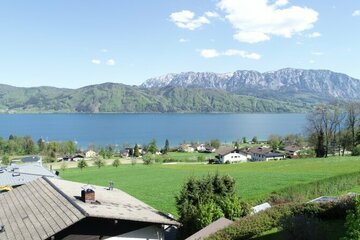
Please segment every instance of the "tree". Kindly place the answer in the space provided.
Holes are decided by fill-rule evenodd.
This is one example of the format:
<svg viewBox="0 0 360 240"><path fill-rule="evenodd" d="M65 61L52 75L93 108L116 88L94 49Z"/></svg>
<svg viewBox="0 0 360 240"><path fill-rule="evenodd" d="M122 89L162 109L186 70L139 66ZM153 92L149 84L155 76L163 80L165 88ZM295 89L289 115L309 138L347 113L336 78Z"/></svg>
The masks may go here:
<svg viewBox="0 0 360 240"><path fill-rule="evenodd" d="M25 138L24 136L23 143L24 153L27 154L33 154L35 151L35 145L31 137L30 136L26 136Z"/></svg>
<svg viewBox="0 0 360 240"><path fill-rule="evenodd" d="M252 142L256 144L258 143L258 140L256 136L255 135L252 139Z"/></svg>
<svg viewBox="0 0 360 240"><path fill-rule="evenodd" d="M268 138L268 143L274 151L279 150L277 149L281 148L282 142L282 140L280 136L276 135L270 135L269 140Z"/></svg>
<svg viewBox="0 0 360 240"><path fill-rule="evenodd" d="M83 168L85 168L88 166L87 162L83 159L79 161L77 165L78 169L79 167L82 172Z"/></svg>
<svg viewBox="0 0 360 240"><path fill-rule="evenodd" d="M156 140L154 138L149 144L147 148L147 151L153 154L154 154L156 153L158 149L157 148Z"/></svg>
<svg viewBox="0 0 360 240"><path fill-rule="evenodd" d="M221 143L219 139L214 139L210 141L210 146L211 146L217 149L220 147Z"/></svg>
<svg viewBox="0 0 360 240"><path fill-rule="evenodd" d="M169 144L169 140L167 138L165 141L165 145L163 149L163 154L167 154L168 153L170 148Z"/></svg>
<svg viewBox="0 0 360 240"><path fill-rule="evenodd" d="M325 156L326 152L324 144L324 134L322 129L320 129L320 133L317 136L317 140L315 148L316 157L320 158Z"/></svg>
<svg viewBox="0 0 360 240"><path fill-rule="evenodd" d="M347 107L347 114L346 125L351 135L351 139L352 147L355 147L355 140L356 125L358 121L358 107L356 103L349 103Z"/></svg>
<svg viewBox="0 0 360 240"><path fill-rule="evenodd" d="M344 238L341 239L343 240L347 240L360 239L360 198L358 197L356 197L355 202L355 210L353 211L349 211L346 218L345 226L346 230L346 234Z"/></svg>
<svg viewBox="0 0 360 240"><path fill-rule="evenodd" d="M40 152L43 152L45 148L45 141L41 138L39 138L37 142L38 147Z"/></svg>
<svg viewBox="0 0 360 240"><path fill-rule="evenodd" d="M241 203L239 197L235 195L235 180L229 176L221 176L218 174L210 175L201 179L197 179L191 176L183 186L178 196L176 196L176 205L180 220L183 225L183 236L184 238L223 216L233 220L239 217L244 216L249 212L246 205Z"/></svg>
<svg viewBox="0 0 360 240"><path fill-rule="evenodd" d="M65 161L64 160L61 164L60 169L63 171L65 171L67 167L67 165Z"/></svg>
<svg viewBox="0 0 360 240"><path fill-rule="evenodd" d="M133 157L139 157L140 155L139 147L138 144L135 144L134 151L133 155L135 156Z"/></svg>
<svg viewBox="0 0 360 240"><path fill-rule="evenodd" d="M242 139L242 143L246 144L247 142L247 141L246 137L243 137Z"/></svg>
<svg viewBox="0 0 360 240"><path fill-rule="evenodd" d="M1 163L4 165L9 165L11 163L9 155L5 154L6 155L3 155Z"/></svg>
<svg viewBox="0 0 360 240"><path fill-rule="evenodd" d="M98 167L99 168L100 168L105 165L104 160L102 158L98 157L96 157L94 161L94 165Z"/></svg>
<svg viewBox="0 0 360 240"><path fill-rule="evenodd" d="M120 161L117 157L115 160L114 158L114 162L113 160L112 166L117 168L118 166L119 168L120 162Z"/></svg>
<svg viewBox="0 0 360 240"><path fill-rule="evenodd" d="M64 147L63 151L67 154L74 154L76 151L76 145L74 141L67 141L65 142L63 147Z"/></svg>
<svg viewBox="0 0 360 240"><path fill-rule="evenodd" d="M148 153L143 156L143 161L144 165L148 165L152 164L155 160L155 155L153 154Z"/></svg>

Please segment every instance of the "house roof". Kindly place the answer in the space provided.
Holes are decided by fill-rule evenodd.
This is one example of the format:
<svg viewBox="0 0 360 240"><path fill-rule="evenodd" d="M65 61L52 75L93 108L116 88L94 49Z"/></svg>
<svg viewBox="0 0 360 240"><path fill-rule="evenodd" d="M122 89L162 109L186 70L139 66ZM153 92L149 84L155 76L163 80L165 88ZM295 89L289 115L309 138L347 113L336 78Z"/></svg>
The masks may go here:
<svg viewBox="0 0 360 240"><path fill-rule="evenodd" d="M32 182L21 186L9 192L0 194L0 225L5 225L5 231L0 234L0 239L46 239L86 217L92 217L133 221L172 225L180 225L176 221L162 214L139 200L120 190L115 189L111 191L101 186L92 186L95 190L95 194L96 204L83 202L79 200L81 192L81 188L84 184L57 179L43 177Z"/></svg>
<svg viewBox="0 0 360 240"><path fill-rule="evenodd" d="M230 220L223 217L222 217L199 231L187 238L185 239L188 240L199 240L203 239L228 226L234 222Z"/></svg>
<svg viewBox="0 0 360 240"><path fill-rule="evenodd" d="M266 154L272 151L272 149L265 147L254 147L250 149L249 148L250 153L259 154Z"/></svg>
<svg viewBox="0 0 360 240"><path fill-rule="evenodd" d="M164 215L157 210L132 196L118 189L114 189L110 192L107 187L99 186L94 186L95 196L96 201L101 204L89 204L84 202L79 199L80 195L80 191L84 184L82 183L73 182L59 179L50 179L49 177L48 181L61 191L73 202L86 212L88 216L106 218L126 220L155 223L173 225L178 225L178 223L170 218Z"/></svg>
<svg viewBox="0 0 360 240"><path fill-rule="evenodd" d="M286 146L285 149L284 147L285 151L291 152L295 152L300 150L300 147L299 147L295 145L288 145L290 146Z"/></svg>
<svg viewBox="0 0 360 240"><path fill-rule="evenodd" d="M232 147L220 147L220 148L216 150L216 153L219 155L223 156L235 151L236 150Z"/></svg>
<svg viewBox="0 0 360 240"><path fill-rule="evenodd" d="M257 205L253 207L252 208L253 213L257 213L261 211L263 211L269 208L271 208L271 205L267 202L263 203L259 205Z"/></svg>
<svg viewBox="0 0 360 240"><path fill-rule="evenodd" d="M0 239L45 239L50 237L65 228L86 217L77 209L77 208L68 201L55 189L49 185L45 179L39 179L8 192L0 194L0 225L4 225L5 232L0 233Z"/></svg>
<svg viewBox="0 0 360 240"><path fill-rule="evenodd" d="M37 162L42 159L38 156L25 156L27 157L24 157L20 160L24 163L35 162Z"/></svg>
<svg viewBox="0 0 360 240"><path fill-rule="evenodd" d="M0 174L0 186L17 186L22 185L35 180L42 177L42 176L58 178L54 173L45 168L41 165L37 163L30 163L32 164L27 164L17 165L13 164L7 167L0 168L2 169L2 170Z"/></svg>

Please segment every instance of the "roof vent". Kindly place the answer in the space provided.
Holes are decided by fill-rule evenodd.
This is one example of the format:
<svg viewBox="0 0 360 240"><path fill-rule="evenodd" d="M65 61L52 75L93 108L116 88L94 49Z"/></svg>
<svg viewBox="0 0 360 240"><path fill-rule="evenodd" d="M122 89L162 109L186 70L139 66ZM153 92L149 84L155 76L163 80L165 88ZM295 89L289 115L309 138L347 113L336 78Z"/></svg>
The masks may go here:
<svg viewBox="0 0 360 240"><path fill-rule="evenodd" d="M82 187L81 196L81 200L86 203L91 203L96 202L95 197L95 193L94 188L90 185L86 185Z"/></svg>

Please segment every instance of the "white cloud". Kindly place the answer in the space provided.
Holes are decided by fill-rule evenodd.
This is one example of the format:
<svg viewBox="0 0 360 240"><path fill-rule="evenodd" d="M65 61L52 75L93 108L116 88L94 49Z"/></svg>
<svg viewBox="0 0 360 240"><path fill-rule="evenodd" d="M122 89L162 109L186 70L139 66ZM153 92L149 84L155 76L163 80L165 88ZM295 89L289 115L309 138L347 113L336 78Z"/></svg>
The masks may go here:
<svg viewBox="0 0 360 240"><path fill-rule="evenodd" d="M322 52L311 52L311 54L317 56L321 56L325 54Z"/></svg>
<svg viewBox="0 0 360 240"><path fill-rule="evenodd" d="M200 51L200 55L205 58L212 58L220 56L220 54L217 50L213 49L203 49Z"/></svg>
<svg viewBox="0 0 360 240"><path fill-rule="evenodd" d="M220 15L216 12L212 12L208 11L207 13L206 11L204 15L207 17L212 18L218 18L219 16Z"/></svg>
<svg viewBox="0 0 360 240"><path fill-rule="evenodd" d="M272 36L280 36L290 38L295 34L312 28L314 24L318 19L318 13L314 10L306 7L292 6L283 7L289 3L285 0L277 0L275 3L271 4L266 0L220 0L218 7L226 13L226 18L233 26L237 30L233 37L238 41L250 43L255 43L270 40Z"/></svg>
<svg viewBox="0 0 360 240"><path fill-rule="evenodd" d="M101 61L98 59L93 59L92 58L91 63L99 65L100 63L101 65Z"/></svg>
<svg viewBox="0 0 360 240"><path fill-rule="evenodd" d="M352 16L356 17L354 16L360 16L360 10L356 10L352 13Z"/></svg>
<svg viewBox="0 0 360 240"><path fill-rule="evenodd" d="M186 43L190 41L189 39L181 38L179 40L180 43Z"/></svg>
<svg viewBox="0 0 360 240"><path fill-rule="evenodd" d="M101 52L105 53L108 52L108 49L104 48L100 50L102 51Z"/></svg>
<svg viewBox="0 0 360 240"><path fill-rule="evenodd" d="M311 33L307 36L310 38L317 38L322 36L322 34L318 32L315 32Z"/></svg>
<svg viewBox="0 0 360 240"><path fill-rule="evenodd" d="M257 60L261 59L261 55L257 53L253 53L241 50L233 49L229 49L223 52L219 52L218 50L214 49L204 49L200 51L200 55L205 58L213 58L223 56L237 56L243 58Z"/></svg>
<svg viewBox="0 0 360 240"><path fill-rule="evenodd" d="M261 58L261 55L257 53L251 53L246 51L233 49L229 49L222 53L226 56L240 56L240 57L249 59L258 60Z"/></svg>
<svg viewBox="0 0 360 240"><path fill-rule="evenodd" d="M116 64L114 59L108 59L106 63L107 65L114 66Z"/></svg>
<svg viewBox="0 0 360 240"><path fill-rule="evenodd" d="M176 24L179 28L182 28L190 30L194 30L206 24L210 24L210 18L218 18L219 14L215 12L209 12L211 11L206 12L201 16L196 18L194 12L187 10L182 10L184 11L176 12L170 14L170 21L171 21Z"/></svg>
<svg viewBox="0 0 360 240"><path fill-rule="evenodd" d="M288 0L277 0L275 3L276 6L284 6L288 4L289 3Z"/></svg>

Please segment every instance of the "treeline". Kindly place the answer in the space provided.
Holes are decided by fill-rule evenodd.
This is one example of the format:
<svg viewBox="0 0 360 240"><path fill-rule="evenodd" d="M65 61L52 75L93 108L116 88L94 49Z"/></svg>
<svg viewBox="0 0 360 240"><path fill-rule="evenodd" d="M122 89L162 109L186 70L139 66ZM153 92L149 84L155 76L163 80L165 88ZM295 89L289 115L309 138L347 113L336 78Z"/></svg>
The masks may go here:
<svg viewBox="0 0 360 240"><path fill-rule="evenodd" d="M44 139L40 138L35 142L31 136L27 136L19 137L21 136L10 135L8 139L0 138L0 155L5 156L5 160L9 156L30 155L35 154L39 154L55 159L58 155L73 154L78 150L75 141L65 141L61 142L53 141L46 142Z"/></svg>
<svg viewBox="0 0 360 240"><path fill-rule="evenodd" d="M360 103L349 103L344 111L339 108L331 108L326 105L318 105L307 117L307 122L308 144L315 149L316 157L326 157L331 154L344 155L346 151L351 151L353 155L360 155Z"/></svg>

